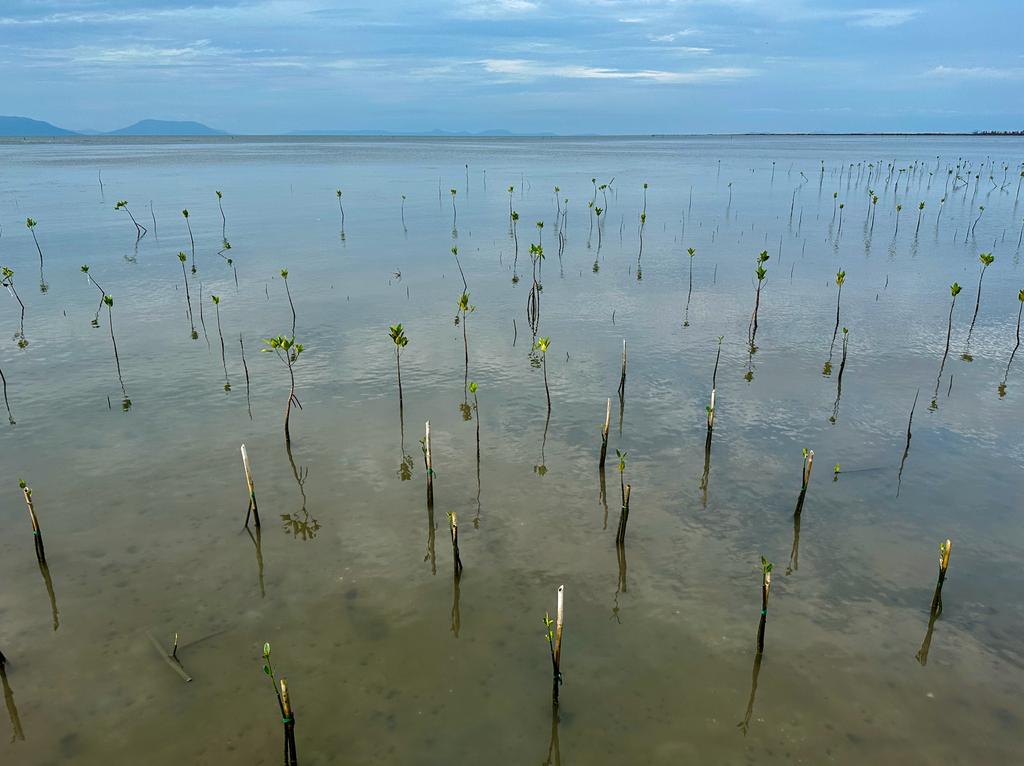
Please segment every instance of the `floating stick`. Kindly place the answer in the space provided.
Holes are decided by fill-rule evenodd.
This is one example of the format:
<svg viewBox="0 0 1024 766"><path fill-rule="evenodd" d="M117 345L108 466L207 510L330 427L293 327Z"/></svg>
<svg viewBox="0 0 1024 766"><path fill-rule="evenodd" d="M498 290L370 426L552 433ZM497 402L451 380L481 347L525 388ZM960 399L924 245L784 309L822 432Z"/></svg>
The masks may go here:
<svg viewBox="0 0 1024 766"><path fill-rule="evenodd" d="M247 453L246 446L242 443L241 450L244 471L249 494L249 503L244 527L248 527L249 516L252 515L255 527L259 529L261 525L258 510L251 467Z"/></svg>
<svg viewBox="0 0 1024 766"><path fill-rule="evenodd" d="M181 677L184 682L188 683L193 680L184 669L177 657L177 649L178 633L175 634L175 642L171 653L169 654L163 649L157 639L153 636L151 632L147 631L147 636L155 649L169 666Z"/></svg>

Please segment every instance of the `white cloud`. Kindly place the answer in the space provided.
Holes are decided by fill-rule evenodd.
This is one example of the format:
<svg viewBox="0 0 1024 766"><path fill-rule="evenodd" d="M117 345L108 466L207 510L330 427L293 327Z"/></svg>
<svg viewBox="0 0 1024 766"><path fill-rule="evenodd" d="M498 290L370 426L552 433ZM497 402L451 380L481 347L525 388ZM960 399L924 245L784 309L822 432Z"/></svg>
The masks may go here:
<svg viewBox="0 0 1024 766"><path fill-rule="evenodd" d="M472 18L500 18L528 14L538 10L540 5L532 0L463 0L459 7L459 14Z"/></svg>
<svg viewBox="0 0 1024 766"><path fill-rule="evenodd" d="M920 10L912 8L873 8L852 11L847 14L850 25L874 28L885 28L897 26L907 23L919 15Z"/></svg>
<svg viewBox="0 0 1024 766"><path fill-rule="evenodd" d="M686 37L694 35L698 33L698 30L694 29L686 29L675 32L657 35L652 35L647 38L653 42L671 43L682 37Z"/></svg>
<svg viewBox="0 0 1024 766"><path fill-rule="evenodd" d="M952 67L939 65L925 72L925 76L943 79L1015 79L1024 78L1024 68L999 68L978 66L972 67Z"/></svg>
<svg viewBox="0 0 1024 766"><path fill-rule="evenodd" d="M524 79L554 78L646 81L675 84L693 84L725 81L749 77L756 74L755 70L739 67L716 67L685 71L670 71L646 69L640 70L627 70L603 67L591 67L569 64L551 64L521 59L486 59L478 62L489 73Z"/></svg>

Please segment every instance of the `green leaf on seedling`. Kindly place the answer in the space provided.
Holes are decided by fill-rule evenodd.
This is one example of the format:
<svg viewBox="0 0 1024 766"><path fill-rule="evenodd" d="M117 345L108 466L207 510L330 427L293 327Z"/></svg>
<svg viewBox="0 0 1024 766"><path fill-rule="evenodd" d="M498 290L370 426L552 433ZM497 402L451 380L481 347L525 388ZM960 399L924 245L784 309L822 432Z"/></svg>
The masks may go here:
<svg viewBox="0 0 1024 766"><path fill-rule="evenodd" d="M265 642L263 649L263 655L265 658L269 658L271 651L271 646L269 642Z"/></svg>
<svg viewBox="0 0 1024 766"><path fill-rule="evenodd" d="M469 390L470 392L475 394L477 392L478 388L477 383L474 381L469 383Z"/></svg>

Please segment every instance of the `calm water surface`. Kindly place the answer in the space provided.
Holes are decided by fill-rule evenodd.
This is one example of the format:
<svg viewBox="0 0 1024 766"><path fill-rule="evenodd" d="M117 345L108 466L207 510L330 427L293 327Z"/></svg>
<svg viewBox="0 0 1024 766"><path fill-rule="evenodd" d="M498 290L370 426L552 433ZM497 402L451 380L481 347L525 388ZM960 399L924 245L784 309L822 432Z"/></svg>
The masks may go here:
<svg viewBox="0 0 1024 766"><path fill-rule="evenodd" d="M18 302L0 293L0 360L15 421L0 434L0 648L7 656L0 763L280 764L281 718L259 655L265 640L292 691L300 762L336 764L1005 763L1019 759L1024 674L1021 494L1024 489L1024 358L1005 370L1015 342L1024 202L1015 198L1024 140L998 138L737 138L660 139L56 141L0 143L0 254L26 307L22 340ZM301 355L289 457L281 426L289 379L281 360L258 352L261 338L292 332L282 268L287 268ZM550 421L525 309L532 276L527 246L543 237L540 335L549 337ZM562 703L553 729L549 662L542 621L562 583L566 594ZM615 448L626 452L632 509L624 558L613 545L619 512ZM247 499L238 446L247 443L264 524L258 541L242 529ZM36 562L19 477L31 484L45 539L52 596ZM764 656L755 662L762 554L775 563ZM128 410L124 412L106 310L92 326L100 294L79 270L82 264L109 295ZM613 398L607 504L601 498L597 455L606 399ZM754 354L747 345L757 252L769 251ZM929 621L941 540L954 541L941 616ZM429 517L420 444L425 420L432 423L436 507ZM716 426L705 480L705 409L720 335ZM404 433L388 326L402 321L410 342L403 351ZM463 286L451 247L456 244L470 292L468 371L455 308ZM198 338L193 341L178 251L192 255L183 207L194 230L197 272L187 277ZM845 270L840 325L850 331L843 365L841 329L825 376L835 322L837 270ZM189 685L169 668L147 634L169 647L176 632ZM458 512L463 573L455 582L446 512ZM815 469L798 519L803 448L815 450ZM968 345L983 251L994 253ZM622 339L630 349L624 408L617 397ZM952 281L962 284L942 374ZM637 279L638 227L647 182L642 279ZM560 256L555 185L568 204ZM587 204L595 197L604 219L600 249ZM509 186L518 221L518 263L509 229ZM150 231L140 242L119 198ZM217 255L225 235L238 275ZM43 255L42 270L25 218L31 216ZM223 360L212 293L220 296ZM906 459L908 417L919 390ZM344 237L335 189L343 189ZM871 228L869 188L879 197Z"/></svg>

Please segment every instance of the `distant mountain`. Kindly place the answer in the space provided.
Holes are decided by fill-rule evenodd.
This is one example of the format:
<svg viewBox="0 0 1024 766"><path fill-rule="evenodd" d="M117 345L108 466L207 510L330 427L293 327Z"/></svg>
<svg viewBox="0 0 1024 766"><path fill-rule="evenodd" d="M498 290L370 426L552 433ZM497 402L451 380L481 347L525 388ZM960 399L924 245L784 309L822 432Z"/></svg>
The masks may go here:
<svg viewBox="0 0 1024 766"><path fill-rule="evenodd" d="M558 134L548 132L532 133L516 133L503 129L494 129L477 132L463 131L449 131L438 129L423 131L396 131L365 129L358 130L330 129L320 130L302 130L292 131L286 134L290 136L362 136L371 137L375 136L386 137L502 137L525 136L554 136Z"/></svg>
<svg viewBox="0 0 1024 766"><path fill-rule="evenodd" d="M205 136L228 135L225 131L218 130L194 121L172 121L145 119L123 128L109 132L103 135L126 136Z"/></svg>
<svg viewBox="0 0 1024 766"><path fill-rule="evenodd" d="M66 136L77 135L72 131L57 127L47 122L16 116L0 116L0 136L14 137L29 136Z"/></svg>

